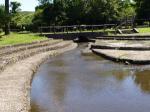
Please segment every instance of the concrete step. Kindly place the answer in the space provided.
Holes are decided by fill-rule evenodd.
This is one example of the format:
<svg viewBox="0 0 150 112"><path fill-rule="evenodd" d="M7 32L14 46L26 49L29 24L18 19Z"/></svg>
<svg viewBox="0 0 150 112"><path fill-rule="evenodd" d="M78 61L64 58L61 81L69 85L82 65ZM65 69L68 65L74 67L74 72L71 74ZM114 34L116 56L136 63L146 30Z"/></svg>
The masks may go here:
<svg viewBox="0 0 150 112"><path fill-rule="evenodd" d="M0 57L0 63L1 61L0 65L0 69L1 71L4 70L5 67L10 64L14 63L18 61L29 57L39 53L46 52L51 50L55 50L63 48L69 46L71 42L69 41L62 41L62 42L52 45L41 47L31 49L23 50L25 51L16 52L11 54L5 55Z"/></svg>
<svg viewBox="0 0 150 112"><path fill-rule="evenodd" d="M117 62L122 62L126 64L135 64L139 65L150 64L150 51L132 51L120 50L100 49L92 49L92 51L96 54L101 56L107 59Z"/></svg>
<svg viewBox="0 0 150 112"><path fill-rule="evenodd" d="M45 40L40 41L36 41L29 43L24 43L20 44L12 45L1 46L0 49L1 50L2 49L3 50L8 48L17 47L21 46L20 47L22 46L33 45L39 43L47 42L48 41L52 39L47 39Z"/></svg>
<svg viewBox="0 0 150 112"><path fill-rule="evenodd" d="M30 44L17 46L7 47L3 49L0 49L0 57L6 55L7 55L18 52L27 50L28 48L28 50L31 49L41 47L52 45L56 44L62 41L63 40L46 40L48 41L43 41L38 43Z"/></svg>
<svg viewBox="0 0 150 112"><path fill-rule="evenodd" d="M140 41L144 40L142 41L146 40L150 40L150 38L148 37L146 37L142 38L144 37L139 38L133 37L99 37L95 39L104 40L135 40Z"/></svg>
<svg viewBox="0 0 150 112"><path fill-rule="evenodd" d="M103 45L93 45L95 44L91 45L91 49L108 49L121 50L132 50L136 51L134 50L139 51L150 51L150 46L140 46L142 47L136 46L117 46Z"/></svg>

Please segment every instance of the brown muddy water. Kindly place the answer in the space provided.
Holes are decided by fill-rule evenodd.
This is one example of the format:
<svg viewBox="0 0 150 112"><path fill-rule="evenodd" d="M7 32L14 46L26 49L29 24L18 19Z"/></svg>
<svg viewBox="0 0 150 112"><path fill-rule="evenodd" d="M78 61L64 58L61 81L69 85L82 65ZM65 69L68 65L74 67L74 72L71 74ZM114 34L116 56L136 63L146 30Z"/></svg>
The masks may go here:
<svg viewBox="0 0 150 112"><path fill-rule="evenodd" d="M35 76L32 83L31 98L31 108L32 108L31 112L150 112L150 66L133 66L114 63L94 55L83 55L80 50L81 50L85 47L81 45L79 48L56 57L50 59L41 66Z"/></svg>

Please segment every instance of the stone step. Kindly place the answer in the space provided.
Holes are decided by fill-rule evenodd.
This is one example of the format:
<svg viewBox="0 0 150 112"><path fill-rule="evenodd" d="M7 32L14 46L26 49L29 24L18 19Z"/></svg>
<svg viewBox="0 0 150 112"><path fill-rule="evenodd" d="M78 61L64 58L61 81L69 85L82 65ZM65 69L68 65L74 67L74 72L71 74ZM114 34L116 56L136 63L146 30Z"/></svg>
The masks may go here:
<svg viewBox="0 0 150 112"><path fill-rule="evenodd" d="M144 37L139 38L133 37L99 37L95 39L104 40L135 40L139 41L150 40L150 38L149 37L145 38L147 37L142 38Z"/></svg>
<svg viewBox="0 0 150 112"><path fill-rule="evenodd" d="M70 42L68 41L62 41L62 42L52 45L41 47L31 49L27 50L29 49L22 51L18 52L3 56L0 57L0 63L1 61L0 66L0 71L4 70L5 67L10 64L14 63L18 61L29 57L39 53L48 51L53 50L60 49L64 47L66 47L70 45Z"/></svg>
<svg viewBox="0 0 150 112"><path fill-rule="evenodd" d="M122 62L126 64L138 64L136 65L150 64L150 51L134 51L118 50L102 49L92 49L92 51L96 54L101 56L107 59L117 62Z"/></svg>
<svg viewBox="0 0 150 112"><path fill-rule="evenodd" d="M91 45L91 49L108 49L121 50L131 50L142 51L140 50L145 51L150 51L150 46L140 46L142 47L135 46L117 46L103 45L93 45L95 44Z"/></svg>
<svg viewBox="0 0 150 112"><path fill-rule="evenodd" d="M25 45L17 46L9 48L5 48L0 50L0 57L6 55L7 55L18 52L27 50L28 48L28 50L31 49L41 47L52 45L56 44L62 41L63 40L48 40L46 41L34 44L31 44L27 45L29 44Z"/></svg>
<svg viewBox="0 0 150 112"><path fill-rule="evenodd" d="M3 49L1 50L14 47L19 47L23 46L32 45L40 43L46 42L50 40L53 40L51 39L48 39L40 41L36 41L29 43L24 43L20 44L12 45L1 46L0 49L0 50Z"/></svg>

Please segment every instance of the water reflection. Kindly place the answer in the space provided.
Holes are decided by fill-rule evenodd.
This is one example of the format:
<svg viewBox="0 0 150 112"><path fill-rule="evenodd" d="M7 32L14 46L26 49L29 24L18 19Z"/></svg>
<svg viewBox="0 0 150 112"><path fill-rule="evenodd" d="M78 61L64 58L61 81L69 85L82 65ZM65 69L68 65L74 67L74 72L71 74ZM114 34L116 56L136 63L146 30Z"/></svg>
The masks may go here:
<svg viewBox="0 0 150 112"><path fill-rule="evenodd" d="M122 71L124 70L120 71L113 71L112 70L113 76L115 76L115 77L118 81L122 81L126 79L125 78L129 76L129 74L130 76L129 71L125 70L127 71Z"/></svg>
<svg viewBox="0 0 150 112"><path fill-rule="evenodd" d="M55 78L52 80L54 80L52 84L52 91L53 89L52 96L53 94L52 98L55 109L55 111L60 112L65 112L64 109L64 100L66 89L67 81L66 83L67 74L59 72L53 74L58 74L52 77Z"/></svg>
<svg viewBox="0 0 150 112"><path fill-rule="evenodd" d="M143 71L139 71L138 73L138 70L135 74L135 82L141 89L143 91L147 93L150 93L150 70L145 70Z"/></svg>
<svg viewBox="0 0 150 112"><path fill-rule="evenodd" d="M49 61L42 65L34 78L32 85L31 99L32 103L32 108L31 112L149 112L150 108L150 94L146 94L150 92L150 72L149 67L141 66L138 67L134 66L130 66L117 64L94 56L95 55L86 56L82 56L79 49L72 51L57 57L49 60Z"/></svg>

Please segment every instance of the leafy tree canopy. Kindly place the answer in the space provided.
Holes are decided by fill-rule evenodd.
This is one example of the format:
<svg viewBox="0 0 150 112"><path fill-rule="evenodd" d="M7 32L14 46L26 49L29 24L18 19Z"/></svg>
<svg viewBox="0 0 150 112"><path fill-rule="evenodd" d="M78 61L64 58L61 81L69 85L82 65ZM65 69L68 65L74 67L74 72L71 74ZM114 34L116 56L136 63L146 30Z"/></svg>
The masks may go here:
<svg viewBox="0 0 150 112"><path fill-rule="evenodd" d="M150 19L150 0L133 0L136 2L137 10L136 8L137 13L137 17L140 19Z"/></svg>
<svg viewBox="0 0 150 112"><path fill-rule="evenodd" d="M10 4L11 9L11 13L15 14L16 13L20 11L21 9L20 10L21 3L20 3L16 1L12 2Z"/></svg>
<svg viewBox="0 0 150 112"><path fill-rule="evenodd" d="M16 15L12 17L12 22L17 26L21 26L19 27L28 25L32 24L32 20L34 15L34 12L20 12L16 14L14 14Z"/></svg>
<svg viewBox="0 0 150 112"><path fill-rule="evenodd" d="M95 24L110 23L116 21L125 17L127 17L135 15L135 9L132 2L129 0L53 0L53 3L52 0L38 0L40 4L38 5L40 6L36 7L36 15L38 11L38 18L37 15L35 16L34 21L39 22L41 22L41 24L52 25L57 25L55 24L61 25L65 24L69 25L74 24ZM40 8L40 12L39 10Z"/></svg>

